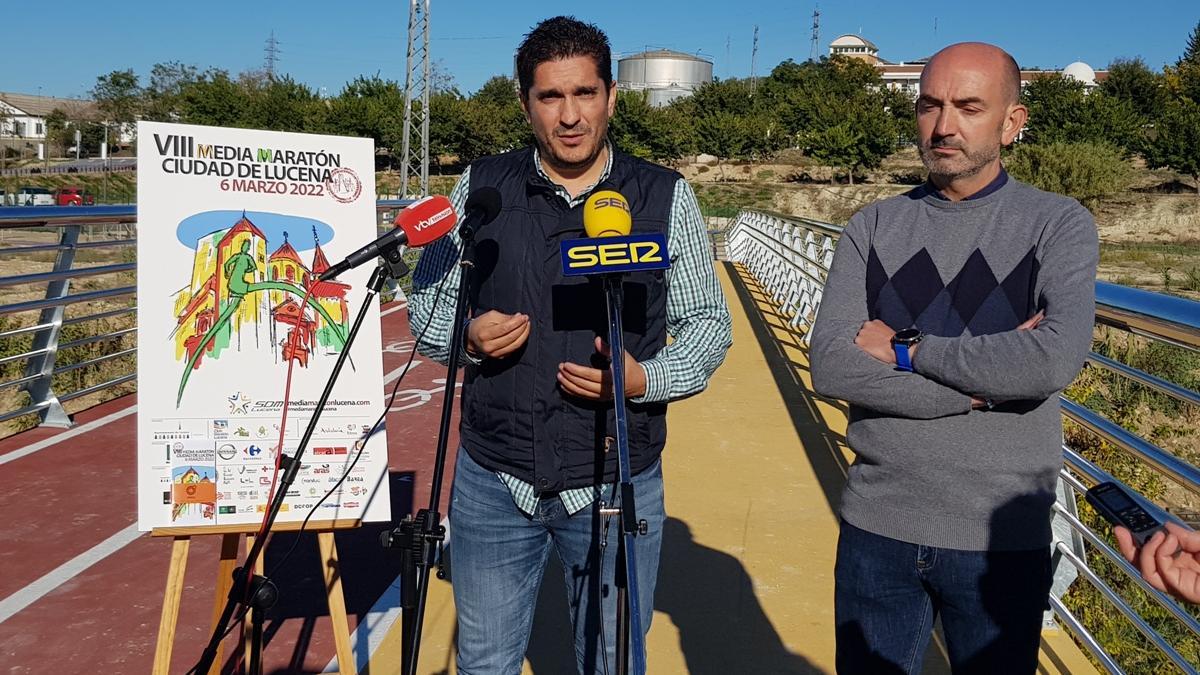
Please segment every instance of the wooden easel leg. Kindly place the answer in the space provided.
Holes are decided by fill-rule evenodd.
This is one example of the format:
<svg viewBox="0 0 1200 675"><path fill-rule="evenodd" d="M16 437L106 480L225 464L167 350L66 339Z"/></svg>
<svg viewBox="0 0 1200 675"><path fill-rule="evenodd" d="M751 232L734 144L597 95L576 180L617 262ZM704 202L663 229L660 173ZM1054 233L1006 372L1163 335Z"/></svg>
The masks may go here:
<svg viewBox="0 0 1200 675"><path fill-rule="evenodd" d="M235 533L227 533L222 535L221 555L218 569L212 623L214 629L219 620L230 590L232 586L232 574L237 565L238 549L240 535ZM216 657L209 671L209 675L216 675L220 673L223 661L223 646L219 646Z"/></svg>
<svg viewBox="0 0 1200 675"><path fill-rule="evenodd" d="M173 645L181 602L184 579L190 542L190 536L175 536L173 542L162 611L152 672L155 675L168 675L170 667Z"/></svg>
<svg viewBox="0 0 1200 675"><path fill-rule="evenodd" d="M333 531L324 531L317 534L329 609L340 673L344 675L357 675L356 659L351 647L348 620L342 585L342 580Z"/></svg>

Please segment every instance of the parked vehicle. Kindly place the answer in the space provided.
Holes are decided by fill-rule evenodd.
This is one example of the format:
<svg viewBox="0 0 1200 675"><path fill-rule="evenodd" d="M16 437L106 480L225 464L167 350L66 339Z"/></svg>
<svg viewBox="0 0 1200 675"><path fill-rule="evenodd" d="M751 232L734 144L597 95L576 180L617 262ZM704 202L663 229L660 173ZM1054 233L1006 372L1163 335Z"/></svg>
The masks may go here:
<svg viewBox="0 0 1200 675"><path fill-rule="evenodd" d="M11 202L19 206L51 206L56 203L54 195L49 189L40 187L22 186L14 196L15 199Z"/></svg>
<svg viewBox="0 0 1200 675"><path fill-rule="evenodd" d="M54 203L60 206L71 206L94 205L95 201L94 195L86 192L81 187L64 187L54 191Z"/></svg>

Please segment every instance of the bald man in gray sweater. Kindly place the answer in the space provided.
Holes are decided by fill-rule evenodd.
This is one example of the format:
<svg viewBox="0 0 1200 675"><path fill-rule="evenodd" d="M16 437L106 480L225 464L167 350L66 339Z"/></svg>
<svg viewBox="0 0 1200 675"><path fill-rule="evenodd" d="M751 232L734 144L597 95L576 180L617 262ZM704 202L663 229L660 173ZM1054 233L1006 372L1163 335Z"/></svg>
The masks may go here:
<svg viewBox="0 0 1200 675"><path fill-rule="evenodd" d="M942 49L924 68L917 108L921 156L930 174L925 186L865 208L851 218L838 245L811 339L812 377L817 392L851 404L847 440L856 455L842 498L836 577L837 664L839 673L919 673L934 619L940 615L955 673L1032 673L1036 668L1041 618L1050 585L1050 510L1062 461L1059 395L1081 369L1092 335L1098 242L1093 219L1076 201L1037 190L1008 176L1000 164L1000 148L1013 142L1028 114L1019 101L1020 71L1011 56L990 44L964 43Z"/></svg>

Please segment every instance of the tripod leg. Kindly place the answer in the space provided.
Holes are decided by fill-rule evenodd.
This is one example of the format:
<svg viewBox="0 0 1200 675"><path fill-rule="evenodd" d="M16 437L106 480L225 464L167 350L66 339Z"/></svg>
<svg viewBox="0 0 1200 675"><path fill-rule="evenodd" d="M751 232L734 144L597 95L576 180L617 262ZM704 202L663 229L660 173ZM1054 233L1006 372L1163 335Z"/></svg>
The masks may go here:
<svg viewBox="0 0 1200 675"><path fill-rule="evenodd" d="M399 535L393 546L398 546L400 550L400 597L401 619L401 673L409 673L413 654L417 596L417 570L414 549L414 526L412 518L408 515L396 530Z"/></svg>
<svg viewBox="0 0 1200 675"><path fill-rule="evenodd" d="M253 613L251 649L250 660L250 675L263 675L262 655L263 647L263 627L265 610L256 608Z"/></svg>
<svg viewBox="0 0 1200 675"><path fill-rule="evenodd" d="M616 588L616 650L616 675L627 675L629 671L630 625L629 626L628 580L626 574L624 550L625 544L624 537L618 537L618 551L614 579L614 584Z"/></svg>

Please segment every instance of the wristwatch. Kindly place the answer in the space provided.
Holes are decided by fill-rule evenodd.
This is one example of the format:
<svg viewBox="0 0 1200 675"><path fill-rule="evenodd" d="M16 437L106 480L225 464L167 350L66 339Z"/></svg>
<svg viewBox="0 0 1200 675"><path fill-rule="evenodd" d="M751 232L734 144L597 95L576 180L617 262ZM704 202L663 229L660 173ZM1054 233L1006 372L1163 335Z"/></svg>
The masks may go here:
<svg viewBox="0 0 1200 675"><path fill-rule="evenodd" d="M915 328L908 328L895 333L891 339L891 343L895 352L897 367L901 370L912 372L913 370L910 355L910 349L917 344L923 339L924 335L921 331Z"/></svg>

